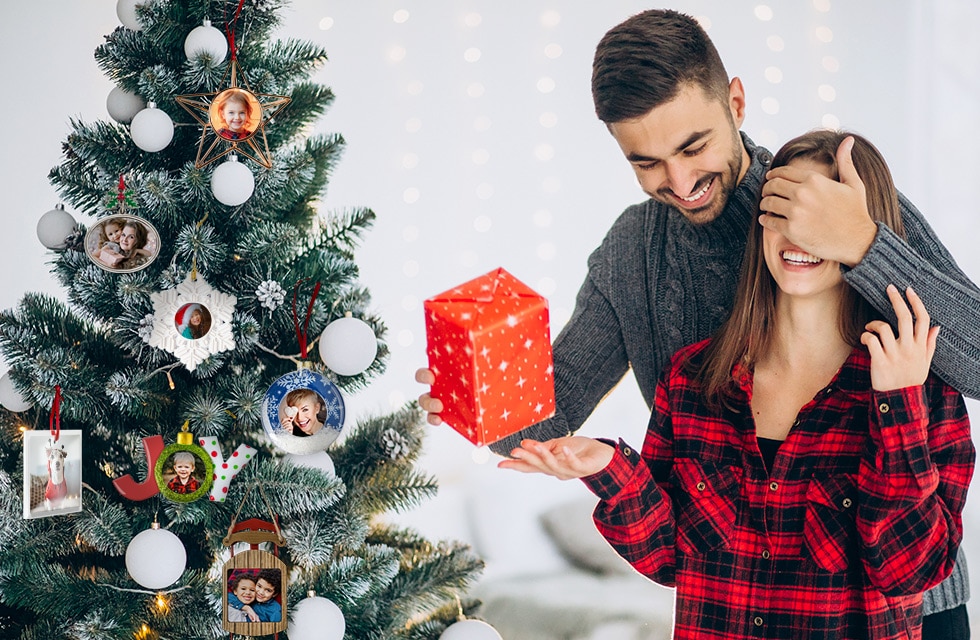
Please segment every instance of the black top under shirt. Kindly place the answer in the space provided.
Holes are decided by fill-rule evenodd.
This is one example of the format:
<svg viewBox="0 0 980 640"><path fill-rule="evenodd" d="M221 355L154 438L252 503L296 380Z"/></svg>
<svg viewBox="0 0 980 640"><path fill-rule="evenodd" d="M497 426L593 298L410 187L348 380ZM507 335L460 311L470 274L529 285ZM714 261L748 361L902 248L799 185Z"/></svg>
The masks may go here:
<svg viewBox="0 0 980 640"><path fill-rule="evenodd" d="M771 473L773 464L779 448L783 440L779 440L757 437L758 445L763 458L764 464L767 472Z"/></svg>

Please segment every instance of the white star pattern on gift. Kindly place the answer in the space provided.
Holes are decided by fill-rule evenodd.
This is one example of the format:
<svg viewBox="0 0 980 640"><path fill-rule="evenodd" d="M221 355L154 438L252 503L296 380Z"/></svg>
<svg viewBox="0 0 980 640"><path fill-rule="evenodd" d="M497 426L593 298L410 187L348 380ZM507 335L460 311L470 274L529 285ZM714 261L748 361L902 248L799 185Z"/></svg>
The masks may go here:
<svg viewBox="0 0 980 640"><path fill-rule="evenodd" d="M432 394L443 399L446 407L440 416L478 446L491 443L551 415L554 405L550 334L547 301L501 268L426 301L429 365L437 377ZM440 371L454 372L449 376L441 375Z"/></svg>
<svg viewBox="0 0 980 640"><path fill-rule="evenodd" d="M191 371L211 355L232 349L235 345L231 323L237 300L236 296L215 290L199 275L195 278L189 277L175 288L150 294L154 309L153 330L145 341L151 346L163 349L173 354ZM212 318L210 328L204 336L196 339L185 338L175 328L175 316L183 306L195 303L206 308Z"/></svg>

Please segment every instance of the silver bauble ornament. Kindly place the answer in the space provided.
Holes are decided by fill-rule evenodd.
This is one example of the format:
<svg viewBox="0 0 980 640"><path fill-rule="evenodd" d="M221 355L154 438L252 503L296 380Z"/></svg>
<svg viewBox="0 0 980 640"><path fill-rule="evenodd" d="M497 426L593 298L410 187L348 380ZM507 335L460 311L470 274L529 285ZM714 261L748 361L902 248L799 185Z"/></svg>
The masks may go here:
<svg viewBox="0 0 980 640"><path fill-rule="evenodd" d="M193 29L186 37L184 43L185 56L189 59L204 53L210 56L214 65L223 62L228 52L228 42L226 36L219 30L211 25L210 20L204 19L203 24Z"/></svg>
<svg viewBox="0 0 980 640"><path fill-rule="evenodd" d="M38 239L47 249L62 250L67 247L68 241L75 231L76 223L72 216L65 211L62 204L57 204L55 208L43 214L38 221L36 230Z"/></svg>
<svg viewBox="0 0 980 640"><path fill-rule="evenodd" d="M168 530L160 528L158 523L154 522L150 529L142 531L133 538L126 549L125 561L128 572L135 582L148 589L162 589L176 582L183 573L186 565L186 551L179 537Z"/></svg>
<svg viewBox="0 0 980 640"><path fill-rule="evenodd" d="M212 175L211 182L212 193L219 202L228 206L237 206L242 204L250 198L254 190L255 184L254 176L245 164L240 162L235 154L229 154L227 161L216 167Z"/></svg>
<svg viewBox="0 0 980 640"><path fill-rule="evenodd" d="M115 121L124 124L130 123L137 113L146 108L146 103L141 97L118 86L113 88L107 96L106 107L109 114Z"/></svg>
<svg viewBox="0 0 980 640"><path fill-rule="evenodd" d="M146 109L140 111L134 116L130 125L130 135L137 147L148 152L157 152L167 147L173 139L174 131L174 124L169 115L156 107L155 103L149 102Z"/></svg>

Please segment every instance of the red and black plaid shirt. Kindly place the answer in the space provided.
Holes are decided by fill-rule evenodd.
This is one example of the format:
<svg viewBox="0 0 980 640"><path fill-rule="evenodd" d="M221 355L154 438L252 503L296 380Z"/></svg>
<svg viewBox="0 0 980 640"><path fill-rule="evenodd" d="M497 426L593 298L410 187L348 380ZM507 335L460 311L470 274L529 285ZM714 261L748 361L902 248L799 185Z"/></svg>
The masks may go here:
<svg viewBox="0 0 980 640"><path fill-rule="evenodd" d="M193 476L189 477L186 484L181 484L179 477L175 476L167 485L168 489L177 494L194 494L200 487L200 482L195 478Z"/></svg>
<svg viewBox="0 0 980 640"><path fill-rule="evenodd" d="M742 375L738 411L709 412L681 363L687 356L698 360L707 341L678 351L659 385L643 451L639 454L621 441L609 466L583 481L601 498L594 515L599 532L640 572L663 585L676 586L675 640L758 638L797 640L919 638L921 627L921 594L950 574L962 535L961 517L975 458L965 406L960 394L933 376L922 386L886 392L871 392L868 353L856 348L830 384L801 409L768 474L759 449L750 410L752 375Z"/></svg>

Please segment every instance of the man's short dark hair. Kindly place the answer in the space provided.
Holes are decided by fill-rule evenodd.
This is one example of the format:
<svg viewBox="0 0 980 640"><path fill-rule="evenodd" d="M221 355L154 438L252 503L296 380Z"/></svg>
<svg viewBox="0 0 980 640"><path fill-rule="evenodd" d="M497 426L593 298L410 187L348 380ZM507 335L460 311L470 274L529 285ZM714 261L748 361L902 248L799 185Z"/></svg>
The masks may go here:
<svg viewBox="0 0 980 640"><path fill-rule="evenodd" d="M693 17L671 10L648 10L630 18L608 31L597 46L593 64L592 90L597 116L607 124L639 117L674 98L683 85L692 84L702 87L707 96L727 101L729 78L717 51L707 34Z"/></svg>

